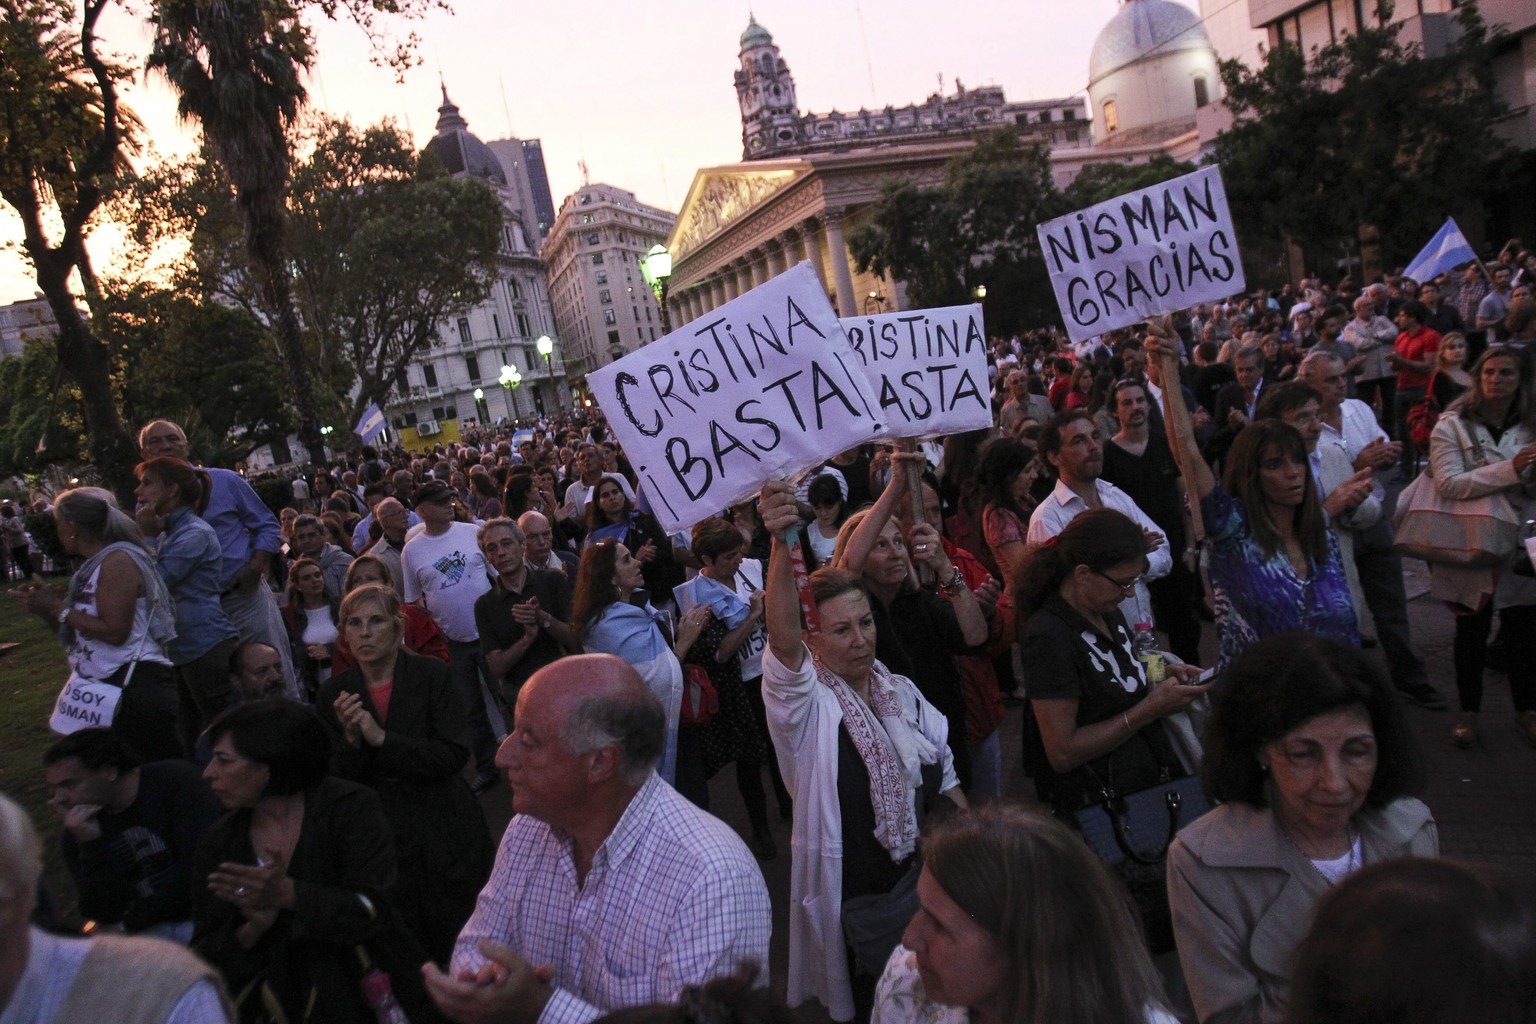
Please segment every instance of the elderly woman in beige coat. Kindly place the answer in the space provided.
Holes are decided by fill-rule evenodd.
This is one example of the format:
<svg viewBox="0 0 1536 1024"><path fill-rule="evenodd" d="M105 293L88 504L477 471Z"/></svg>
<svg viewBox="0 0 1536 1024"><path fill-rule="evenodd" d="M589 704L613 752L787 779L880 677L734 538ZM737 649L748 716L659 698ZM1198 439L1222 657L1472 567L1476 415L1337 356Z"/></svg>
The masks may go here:
<svg viewBox="0 0 1536 1024"><path fill-rule="evenodd" d="M1314 634L1294 631L1260 640L1230 665L1218 686L1204 740L1206 789L1222 804L1182 830L1168 855L1168 888L1176 941L1192 1001L1201 1024L1277 1024L1284 1019L1293 954L1310 926L1318 902L1330 887L1362 866L1398 856L1436 856L1438 834L1427 806L1411 796L1423 774L1395 690L1383 672L1357 647Z"/></svg>

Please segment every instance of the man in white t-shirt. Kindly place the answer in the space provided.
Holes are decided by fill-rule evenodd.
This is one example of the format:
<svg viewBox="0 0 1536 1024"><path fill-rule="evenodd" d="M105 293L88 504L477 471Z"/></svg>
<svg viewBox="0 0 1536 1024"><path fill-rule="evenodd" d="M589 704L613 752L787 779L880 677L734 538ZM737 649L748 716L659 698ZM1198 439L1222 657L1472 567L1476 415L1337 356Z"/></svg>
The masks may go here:
<svg viewBox="0 0 1536 1024"><path fill-rule="evenodd" d="M409 538L401 553L404 599L418 604L430 612L447 639L454 674L463 695L471 727L477 775L472 787L477 794L494 785L500 776L494 765L497 739L487 706L488 694L474 613L475 600L492 588L484 556L479 547L475 525L455 521L453 506L455 491L446 483L432 479L417 489L416 504L424 528Z"/></svg>

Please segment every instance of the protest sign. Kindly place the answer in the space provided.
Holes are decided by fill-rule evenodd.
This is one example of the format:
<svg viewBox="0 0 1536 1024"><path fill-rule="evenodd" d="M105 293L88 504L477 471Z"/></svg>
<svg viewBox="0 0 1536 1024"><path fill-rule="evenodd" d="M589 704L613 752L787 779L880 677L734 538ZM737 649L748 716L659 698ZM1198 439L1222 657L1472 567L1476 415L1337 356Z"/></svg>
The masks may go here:
<svg viewBox="0 0 1536 1024"><path fill-rule="evenodd" d="M887 426L870 385L809 263L804 262L761 286L588 376L588 385L643 483L657 518L668 532L681 530L756 492L764 480L803 471L839 452L879 436Z"/></svg>
<svg viewBox="0 0 1536 1024"><path fill-rule="evenodd" d="M1038 236L1068 335L1075 342L1202 302L1220 299L1244 290L1245 280L1219 169L1211 165L1187 175L1145 188L1039 225Z"/></svg>
<svg viewBox="0 0 1536 1024"><path fill-rule="evenodd" d="M877 411L885 423L884 437L927 437L988 427L993 423L989 398L988 357L981 305L975 304L841 319L851 347L859 357L877 400Z"/></svg>

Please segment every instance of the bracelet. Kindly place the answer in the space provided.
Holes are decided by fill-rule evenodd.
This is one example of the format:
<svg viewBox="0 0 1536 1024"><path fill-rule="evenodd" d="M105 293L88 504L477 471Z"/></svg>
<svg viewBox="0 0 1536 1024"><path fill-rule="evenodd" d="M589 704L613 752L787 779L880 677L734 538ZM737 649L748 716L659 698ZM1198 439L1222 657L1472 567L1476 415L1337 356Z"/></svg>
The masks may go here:
<svg viewBox="0 0 1536 1024"><path fill-rule="evenodd" d="M1135 732L1129 721L1127 710L1122 710L1122 717L1127 729L1128 734Z"/></svg>

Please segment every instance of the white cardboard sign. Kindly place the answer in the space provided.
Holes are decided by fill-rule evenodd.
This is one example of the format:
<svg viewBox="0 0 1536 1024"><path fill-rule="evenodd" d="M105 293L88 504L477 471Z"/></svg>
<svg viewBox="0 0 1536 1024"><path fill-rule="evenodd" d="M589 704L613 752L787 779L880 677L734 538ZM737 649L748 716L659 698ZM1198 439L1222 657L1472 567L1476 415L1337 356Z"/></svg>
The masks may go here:
<svg viewBox="0 0 1536 1024"><path fill-rule="evenodd" d="M989 397L988 356L981 304L843 318L841 322L875 394L887 437L930 437L988 427L994 422Z"/></svg>
<svg viewBox="0 0 1536 1024"><path fill-rule="evenodd" d="M1210 165L1192 173L1109 200L1039 225L1037 233L1069 338L1076 342L1198 303L1220 299L1244 290L1245 280L1219 168Z"/></svg>
<svg viewBox="0 0 1536 1024"><path fill-rule="evenodd" d="M766 479L792 476L840 452L884 434L888 422L808 261L798 266L619 360L588 375L589 387L642 481L657 519L668 532L683 530L758 491Z"/></svg>

